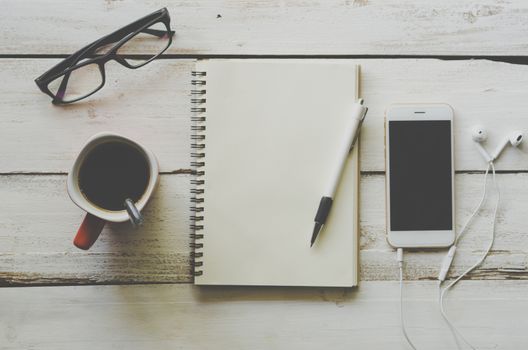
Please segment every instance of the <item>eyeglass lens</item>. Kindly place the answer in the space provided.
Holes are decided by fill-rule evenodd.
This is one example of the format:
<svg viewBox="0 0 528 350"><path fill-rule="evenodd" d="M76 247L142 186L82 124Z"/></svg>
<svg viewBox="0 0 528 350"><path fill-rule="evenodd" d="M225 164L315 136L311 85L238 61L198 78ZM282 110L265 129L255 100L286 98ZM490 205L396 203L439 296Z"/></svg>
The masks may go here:
<svg viewBox="0 0 528 350"><path fill-rule="evenodd" d="M98 64L94 63L82 66L62 76L60 76L48 84L49 90L59 99L65 102L73 101L88 95L100 88L103 83L103 78L100 70ZM61 84L63 85L61 89Z"/></svg>
<svg viewBox="0 0 528 350"><path fill-rule="evenodd" d="M143 30L135 35L126 42L117 50L117 54L122 56L129 55L139 55L132 58L126 57L124 58L127 63L133 67L138 67L148 62L163 52L170 45L170 33L164 23L158 22Z"/></svg>

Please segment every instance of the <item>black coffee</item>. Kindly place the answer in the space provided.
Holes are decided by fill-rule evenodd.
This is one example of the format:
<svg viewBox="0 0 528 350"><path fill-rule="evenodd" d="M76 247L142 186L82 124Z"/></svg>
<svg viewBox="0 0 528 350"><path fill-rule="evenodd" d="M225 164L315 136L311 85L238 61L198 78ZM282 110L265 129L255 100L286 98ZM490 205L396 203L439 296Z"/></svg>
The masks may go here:
<svg viewBox="0 0 528 350"><path fill-rule="evenodd" d="M81 191L88 200L100 207L108 210L117 211L125 209L124 205L125 199L130 198L134 202L138 201L145 191L149 181L149 166L145 155L138 149L131 145L121 142L108 142L96 146L88 155L85 159L80 168L79 175L79 186Z"/></svg>

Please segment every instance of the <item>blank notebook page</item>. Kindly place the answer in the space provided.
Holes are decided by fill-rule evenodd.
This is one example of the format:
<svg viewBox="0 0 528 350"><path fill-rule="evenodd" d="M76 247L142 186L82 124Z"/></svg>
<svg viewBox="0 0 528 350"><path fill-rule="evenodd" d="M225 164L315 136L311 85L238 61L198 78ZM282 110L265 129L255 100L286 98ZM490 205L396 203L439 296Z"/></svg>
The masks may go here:
<svg viewBox="0 0 528 350"><path fill-rule="evenodd" d="M310 247L315 215L322 195L331 177L335 154L339 148L350 112L358 94L358 69L356 65L344 62L281 60L206 60L197 62L196 70L205 72L206 121L204 170L203 221L201 256L195 283L201 285L344 286L357 285L358 233L358 146L350 155L338 189L330 215L314 246Z"/></svg>

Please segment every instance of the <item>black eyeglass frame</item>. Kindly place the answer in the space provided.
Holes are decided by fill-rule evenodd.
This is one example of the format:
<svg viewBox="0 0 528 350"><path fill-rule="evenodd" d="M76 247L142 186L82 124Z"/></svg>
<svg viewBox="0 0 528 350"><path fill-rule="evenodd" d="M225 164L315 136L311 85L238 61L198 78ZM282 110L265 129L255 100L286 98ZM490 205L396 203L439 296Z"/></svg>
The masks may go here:
<svg viewBox="0 0 528 350"><path fill-rule="evenodd" d="M113 60L130 69L137 69L149 63L158 57L168 49L172 42L172 36L176 33L170 29L170 17L167 8L163 8L148 15L117 30L112 33L101 38L88 45L71 55L34 80L41 91L52 98L52 104L67 104L79 101L90 96L101 89L105 85L106 79L104 66L108 61ZM169 42L165 48L160 52L139 65L132 65L127 62L125 58L117 53L120 47L141 32L161 37L168 35ZM58 96L61 94L61 90L65 90L70 73L75 70L90 64L98 64L102 80L100 85L90 93L72 100L64 101L62 96ZM53 81L61 76L65 76L56 94L52 93L48 86ZM89 58L96 54L97 50L109 44L115 44L105 54L99 55L93 58ZM156 23L163 23L167 30L159 30L147 28ZM84 59L81 63L77 63Z"/></svg>

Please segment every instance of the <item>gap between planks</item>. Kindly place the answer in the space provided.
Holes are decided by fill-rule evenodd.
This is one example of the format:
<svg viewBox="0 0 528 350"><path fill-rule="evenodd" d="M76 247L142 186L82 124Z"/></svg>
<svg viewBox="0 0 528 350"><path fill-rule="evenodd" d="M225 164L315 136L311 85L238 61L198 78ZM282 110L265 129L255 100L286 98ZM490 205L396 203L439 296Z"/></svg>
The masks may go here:
<svg viewBox="0 0 528 350"><path fill-rule="evenodd" d="M0 176L66 176L69 174L66 172L0 172ZM178 169L171 171L161 171L159 175L193 175L193 169ZM496 170L496 174L523 174L528 173L528 170ZM385 176L385 171L360 171L361 176ZM455 171L455 174L484 174L486 171L474 170L463 170L459 171Z"/></svg>
<svg viewBox="0 0 528 350"><path fill-rule="evenodd" d="M164 54L156 59L171 59L176 60L180 59L184 60L193 59L368 59L436 59L446 61L483 60L521 65L528 65L528 56L500 56L478 55L466 56L468 55L330 55L264 55L257 55L217 54L187 55L183 54ZM70 55L64 54L0 54L0 59L64 59ZM133 58L137 55L121 55L126 58ZM88 58L93 58L96 56L92 55Z"/></svg>

